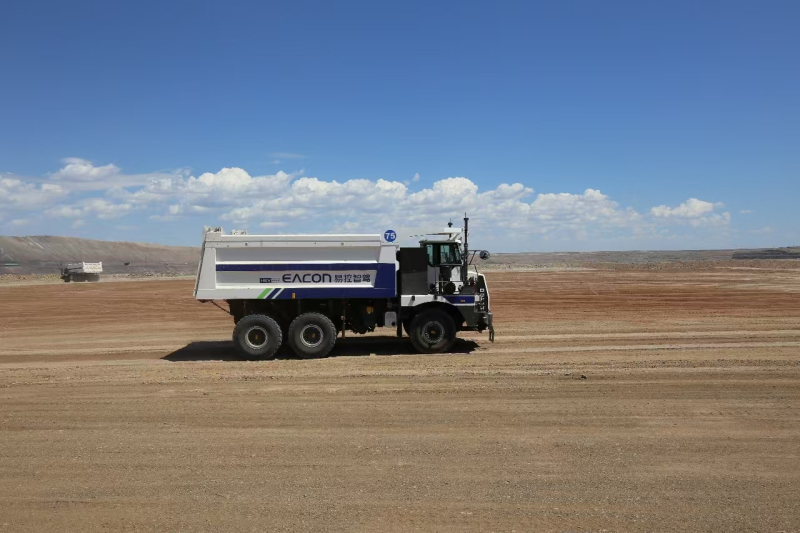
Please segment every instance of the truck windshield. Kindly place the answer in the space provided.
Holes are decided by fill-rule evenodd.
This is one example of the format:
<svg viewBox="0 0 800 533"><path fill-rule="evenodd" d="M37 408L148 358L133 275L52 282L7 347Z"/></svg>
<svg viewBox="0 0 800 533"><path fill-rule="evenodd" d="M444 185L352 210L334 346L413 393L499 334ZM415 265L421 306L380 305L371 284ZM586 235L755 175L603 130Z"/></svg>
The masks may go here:
<svg viewBox="0 0 800 533"><path fill-rule="evenodd" d="M453 243L445 243L443 244L428 244L427 247L428 262L429 266L450 265L461 265L461 259L460 250L457 244Z"/></svg>

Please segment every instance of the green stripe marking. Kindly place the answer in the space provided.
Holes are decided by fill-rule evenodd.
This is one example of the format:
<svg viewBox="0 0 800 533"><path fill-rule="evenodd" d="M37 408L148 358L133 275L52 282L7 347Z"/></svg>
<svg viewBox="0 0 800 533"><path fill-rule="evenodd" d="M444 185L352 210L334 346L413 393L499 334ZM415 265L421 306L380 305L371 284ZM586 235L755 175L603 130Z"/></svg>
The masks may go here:
<svg viewBox="0 0 800 533"><path fill-rule="evenodd" d="M271 288L267 288L256 298L259 299L264 299L271 293L273 289Z"/></svg>

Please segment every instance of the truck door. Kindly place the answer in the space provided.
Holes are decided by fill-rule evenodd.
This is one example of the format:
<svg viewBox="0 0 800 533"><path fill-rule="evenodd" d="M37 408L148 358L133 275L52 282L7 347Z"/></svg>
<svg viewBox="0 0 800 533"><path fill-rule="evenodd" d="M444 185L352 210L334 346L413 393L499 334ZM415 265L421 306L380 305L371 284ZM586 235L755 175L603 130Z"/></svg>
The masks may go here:
<svg viewBox="0 0 800 533"><path fill-rule="evenodd" d="M426 247L429 271L429 283L436 283L437 287L437 292L441 292L442 286L448 282L460 282L460 270L462 266L460 250L457 243L428 243Z"/></svg>

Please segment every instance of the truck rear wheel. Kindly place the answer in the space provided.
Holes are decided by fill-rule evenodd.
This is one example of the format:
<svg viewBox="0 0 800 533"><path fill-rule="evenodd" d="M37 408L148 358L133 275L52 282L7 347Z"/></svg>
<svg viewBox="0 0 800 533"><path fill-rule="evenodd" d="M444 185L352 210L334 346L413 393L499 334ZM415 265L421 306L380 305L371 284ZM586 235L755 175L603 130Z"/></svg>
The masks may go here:
<svg viewBox="0 0 800 533"><path fill-rule="evenodd" d="M450 315L439 309L430 309L421 312L411 320L409 336L412 344L420 353L440 353L449 350L456 341L456 328L455 323Z"/></svg>
<svg viewBox="0 0 800 533"><path fill-rule="evenodd" d="M334 324L327 316L317 313L306 313L299 316L292 321L288 330L288 344L297 356L303 358L322 358L327 356L334 347L337 333Z"/></svg>
<svg viewBox="0 0 800 533"><path fill-rule="evenodd" d="M238 352L247 359L273 359L282 343L282 336L281 329L275 320L265 315L249 315L240 319L233 330L233 340Z"/></svg>

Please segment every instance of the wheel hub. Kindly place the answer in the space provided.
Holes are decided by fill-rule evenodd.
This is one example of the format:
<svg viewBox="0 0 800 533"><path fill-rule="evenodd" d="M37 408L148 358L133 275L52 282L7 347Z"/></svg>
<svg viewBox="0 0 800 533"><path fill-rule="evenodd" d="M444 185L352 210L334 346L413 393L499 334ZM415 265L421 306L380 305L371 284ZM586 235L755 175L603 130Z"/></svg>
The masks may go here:
<svg viewBox="0 0 800 533"><path fill-rule="evenodd" d="M303 327L300 333L300 339L303 344L304 345L309 348L314 348L320 345L323 339L323 333L321 328L314 324L310 324Z"/></svg>
<svg viewBox="0 0 800 533"><path fill-rule="evenodd" d="M267 344L268 336L266 329L260 326L254 326L246 333L245 339L248 346L252 349L261 349Z"/></svg>
<svg viewBox="0 0 800 533"><path fill-rule="evenodd" d="M438 321L429 321L422 327L422 336L427 343L432 345L438 343L443 339L445 334L444 327Z"/></svg>

